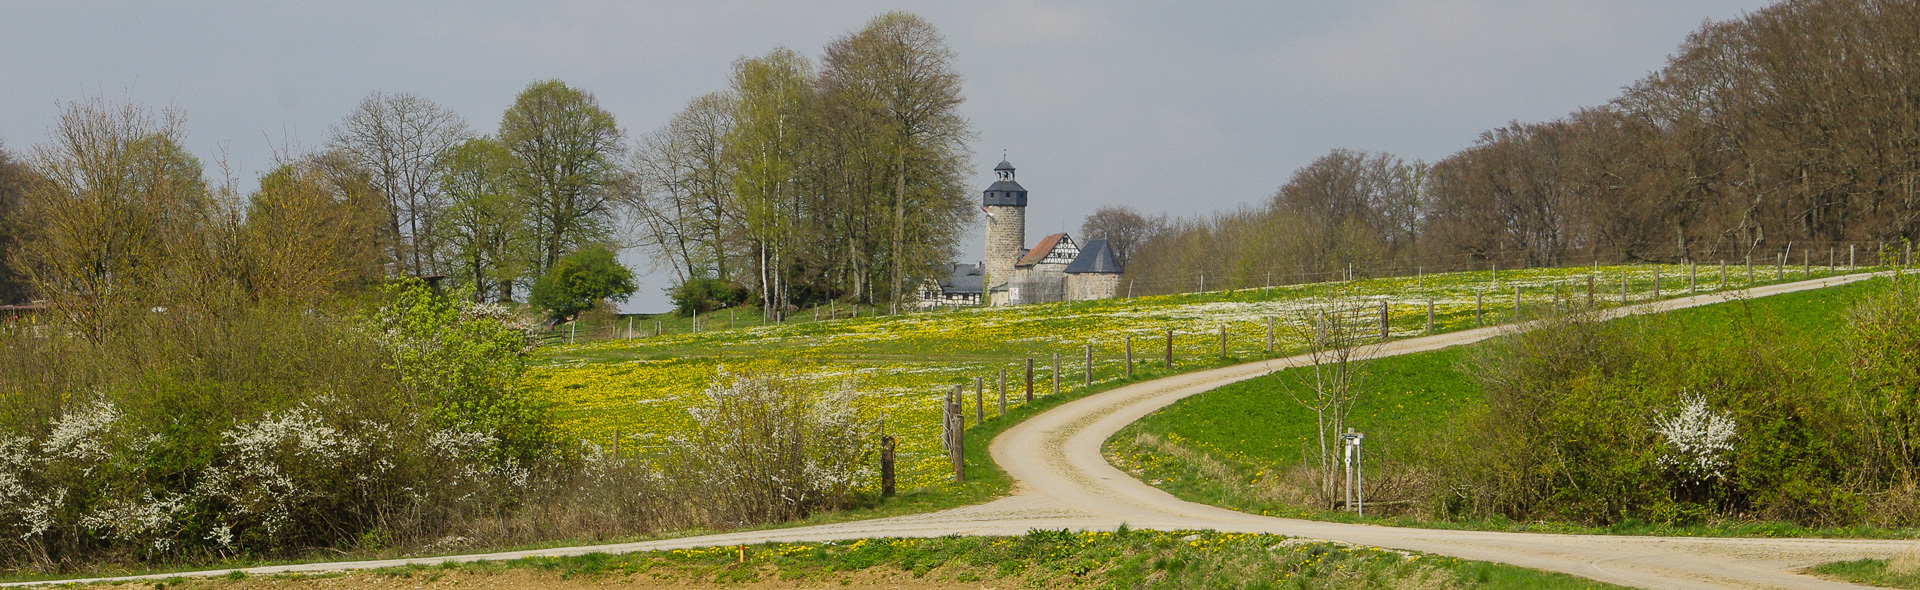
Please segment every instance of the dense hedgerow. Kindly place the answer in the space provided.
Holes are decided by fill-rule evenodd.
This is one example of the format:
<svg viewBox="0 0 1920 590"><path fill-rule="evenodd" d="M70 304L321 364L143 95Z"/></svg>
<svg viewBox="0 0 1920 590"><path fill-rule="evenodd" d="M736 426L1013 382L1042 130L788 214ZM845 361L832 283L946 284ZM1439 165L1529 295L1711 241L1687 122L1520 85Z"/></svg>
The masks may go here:
<svg viewBox="0 0 1920 590"><path fill-rule="evenodd" d="M149 311L96 340L63 333L58 322L0 331L0 428L0 568L25 572L98 568L103 562L192 562L234 557L295 556L311 550L451 549L563 539L602 539L696 527L731 527L791 519L855 502L855 483L867 479L873 429L857 393L847 389L826 394L754 375L725 376L691 407L698 427L666 448L628 454L561 436L546 405L529 396L523 373L535 342L528 324L502 307L437 294L418 281L400 281L383 288L368 302L293 309L246 305L224 314Z"/></svg>
<svg viewBox="0 0 1920 590"><path fill-rule="evenodd" d="M438 296L416 281L389 286L366 313L257 307L202 313L153 311L120 326L110 337L88 340L45 330L15 330L0 337L0 355L12 359L0 375L0 537L9 548L0 558L5 567L61 568L73 561L108 556L148 559L231 554L272 554L318 546L351 546L442 525L454 512L491 510L517 502L538 463L563 453L543 414L518 391L519 375L531 349L530 331L501 310Z"/></svg>

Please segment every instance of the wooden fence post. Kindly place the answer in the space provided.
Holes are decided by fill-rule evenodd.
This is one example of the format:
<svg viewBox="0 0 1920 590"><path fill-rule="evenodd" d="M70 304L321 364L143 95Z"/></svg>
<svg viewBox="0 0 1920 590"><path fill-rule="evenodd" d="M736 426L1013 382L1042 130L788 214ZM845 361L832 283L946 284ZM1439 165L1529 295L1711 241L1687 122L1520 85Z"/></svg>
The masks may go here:
<svg viewBox="0 0 1920 590"><path fill-rule="evenodd" d="M1691 260L1687 261L1689 273L1688 294L1695 292L1697 285L1697 266Z"/></svg>
<svg viewBox="0 0 1920 590"><path fill-rule="evenodd" d="M1722 258L1719 262L1719 289L1724 291L1727 287L1727 262Z"/></svg>
<svg viewBox="0 0 1920 590"><path fill-rule="evenodd" d="M1856 269L1855 246L1850 244L1849 249L1849 272L1852 272ZM1911 251L1912 247L1910 242L1906 246L1908 260L1911 260Z"/></svg>
<svg viewBox="0 0 1920 590"><path fill-rule="evenodd" d="M1084 345L1085 367L1083 379L1083 387L1090 387L1093 373L1093 356L1091 348L1091 344Z"/></svg>
<svg viewBox="0 0 1920 590"><path fill-rule="evenodd" d="M1125 337L1125 378L1132 379L1134 368L1132 345L1132 335L1128 333Z"/></svg>
<svg viewBox="0 0 1920 590"><path fill-rule="evenodd" d="M1171 370L1173 366L1173 354L1174 332L1171 328L1166 333L1165 354L1165 369Z"/></svg>
<svg viewBox="0 0 1920 590"><path fill-rule="evenodd" d="M999 375L999 415L1005 416L1007 410L1008 398L1007 375L1007 370L1003 365Z"/></svg>
<svg viewBox="0 0 1920 590"><path fill-rule="evenodd" d="M658 337L662 335L662 325L660 321L656 319L655 324L654 336Z"/></svg>
<svg viewBox="0 0 1920 590"><path fill-rule="evenodd" d="M1520 320L1521 312L1521 286L1515 285L1514 290L1512 317L1512 321L1518 322Z"/></svg>
<svg viewBox="0 0 1920 590"><path fill-rule="evenodd" d="M1052 353L1051 379L1052 385L1052 395L1058 396L1060 385L1060 374L1059 353Z"/></svg>
<svg viewBox="0 0 1920 590"><path fill-rule="evenodd" d="M1026 360L1025 375L1025 401L1031 403L1034 398L1033 388L1034 376L1034 360L1029 356Z"/></svg>
<svg viewBox="0 0 1920 590"><path fill-rule="evenodd" d="M1836 249L1830 246L1829 251L1829 264L1826 271L1830 273L1834 272L1837 268L1836 261L1837 263L1837 257Z"/></svg>
<svg viewBox="0 0 1920 590"><path fill-rule="evenodd" d="M882 435L881 440L881 454L880 458L881 470L881 489L883 497L890 497L895 495L896 486L895 469L895 452L896 442L893 436Z"/></svg>
<svg viewBox="0 0 1920 590"><path fill-rule="evenodd" d="M1587 278L1587 290L1586 292L1587 306L1591 308L1594 304L1595 292L1595 275L1590 273Z"/></svg>
<svg viewBox="0 0 1920 590"><path fill-rule="evenodd" d="M1625 305L1629 303L1630 298L1629 285L1629 278L1628 271L1623 268L1621 275L1621 305Z"/></svg>
<svg viewBox="0 0 1920 590"><path fill-rule="evenodd" d="M1380 339L1384 341L1390 337L1390 328L1388 302L1383 300L1380 306Z"/></svg>
<svg viewBox="0 0 1920 590"><path fill-rule="evenodd" d="M1652 299L1657 300L1660 298L1661 292L1660 268L1658 264L1655 264L1653 268L1653 294Z"/></svg>
<svg viewBox="0 0 1920 590"><path fill-rule="evenodd" d="M1435 305L1434 301L1430 299L1427 303L1426 316L1426 325L1425 334L1432 334L1434 330L1435 312Z"/></svg>
<svg viewBox="0 0 1920 590"><path fill-rule="evenodd" d="M963 413L956 399L952 406L952 418L954 425L952 437L953 443L949 450L956 483L965 483L964 466L964 458L965 436ZM960 393L960 387L956 386L956 398Z"/></svg>
<svg viewBox="0 0 1920 590"><path fill-rule="evenodd" d="M983 380L979 377L975 377L976 395L976 423L984 422L984 387Z"/></svg>
<svg viewBox="0 0 1920 590"><path fill-rule="evenodd" d="M1484 291L1476 291L1476 300L1475 321L1476 325L1484 325L1483 316L1483 307Z"/></svg>
<svg viewBox="0 0 1920 590"><path fill-rule="evenodd" d="M1220 357L1224 359L1228 357L1227 344L1227 337L1225 324L1223 323L1218 326L1218 330L1220 351Z"/></svg>

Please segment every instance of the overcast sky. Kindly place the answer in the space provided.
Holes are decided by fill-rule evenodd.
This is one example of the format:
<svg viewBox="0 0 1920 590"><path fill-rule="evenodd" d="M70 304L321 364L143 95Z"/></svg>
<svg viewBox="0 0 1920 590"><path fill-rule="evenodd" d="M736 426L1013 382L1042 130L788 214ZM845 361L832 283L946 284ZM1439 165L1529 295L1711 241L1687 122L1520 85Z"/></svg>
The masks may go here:
<svg viewBox="0 0 1920 590"><path fill-rule="evenodd" d="M1704 21L1732 19L1766 4L1755 0L1503 2L1443 1L1201 3L1185 2L843 2L263 3L0 2L0 141L18 153L44 140L62 102L97 95L185 111L189 147L210 166L224 153L248 189L276 152L324 144L330 127L371 91L410 92L455 109L478 132L491 133L516 93L535 80L557 79L594 93L631 137L654 130L695 96L723 88L731 61L785 46L816 58L824 45L886 10L908 9L943 31L965 79L963 112L976 130L974 184L982 189L1004 150L1030 192L1028 240L1077 225L1101 204L1127 204L1145 211L1190 215L1262 201L1297 168L1334 148L1389 152L1410 159L1436 160L1472 143L1481 132L1511 121L1541 121L1604 102L1663 63L1677 45ZM651 275L626 311L664 311L663 277ZM979 238L972 238L962 259L978 260Z"/></svg>

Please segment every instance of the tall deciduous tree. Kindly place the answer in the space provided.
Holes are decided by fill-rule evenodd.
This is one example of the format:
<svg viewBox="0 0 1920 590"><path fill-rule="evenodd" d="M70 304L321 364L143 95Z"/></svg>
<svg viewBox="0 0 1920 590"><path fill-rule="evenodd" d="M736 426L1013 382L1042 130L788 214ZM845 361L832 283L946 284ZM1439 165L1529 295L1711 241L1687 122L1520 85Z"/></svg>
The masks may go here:
<svg viewBox="0 0 1920 590"><path fill-rule="evenodd" d="M514 283L524 275L529 254L528 209L513 179L514 155L497 141L483 137L465 141L444 154L438 165L441 170L440 189L450 199L438 225L438 241L445 249L442 257L456 281L471 286L476 301L483 300L488 292L495 293L501 302L512 301Z"/></svg>
<svg viewBox="0 0 1920 590"><path fill-rule="evenodd" d="M760 58L736 61L732 78L733 93L737 98L732 127L726 139L727 156L735 163L734 192L740 201L746 228L758 257L762 304L777 315L785 312L790 300L790 263L802 218L802 157L813 97L811 85L811 63L795 52L782 48Z"/></svg>
<svg viewBox="0 0 1920 590"><path fill-rule="evenodd" d="M28 190L22 212L30 221L16 259L38 292L60 303L82 327L97 335L107 326L102 311L151 298L177 262L182 249L195 248L197 218L208 197L199 162L180 147L183 118L175 111L153 112L133 104L118 105L96 98L66 104L50 142L36 147L31 165L37 178Z"/></svg>
<svg viewBox="0 0 1920 590"><path fill-rule="evenodd" d="M336 150L349 156L352 162L366 170L385 198L386 211L385 230L389 235L390 253L398 271L403 274L434 274L443 271L436 257L440 250L434 242L439 214L446 204L435 165L445 152L471 135L463 119L454 112L428 100L406 93L389 94L375 91L360 102L357 108L332 130L332 144Z"/></svg>
<svg viewBox="0 0 1920 590"><path fill-rule="evenodd" d="M726 156L726 139L732 128L736 99L729 93L711 93L694 99L662 128L642 138L631 162L639 188L630 195L635 219L640 223L645 245L660 259L670 260L679 282L708 275L726 282L732 279L743 217L734 190L735 163Z"/></svg>
<svg viewBox="0 0 1920 590"><path fill-rule="evenodd" d="M954 255L959 231L972 219L971 194L961 182L968 154L966 142L974 136L958 109L962 101L960 76L953 67L954 56L935 27L917 16L903 12L892 12L873 18L863 30L828 45L820 86L849 110L866 112L843 120L864 125L863 135L889 157L885 201L890 203L888 284L889 298L898 302L908 293L903 283L909 276L929 276Z"/></svg>
<svg viewBox="0 0 1920 590"><path fill-rule="evenodd" d="M244 247L237 252L245 258L245 293L255 300L313 301L362 289L382 274L380 243L365 237L376 233L383 222L381 194L373 185L374 179L349 160L352 156L335 151L283 164L261 178L259 190L248 201L244 229Z"/></svg>
<svg viewBox="0 0 1920 590"><path fill-rule="evenodd" d="M0 142L0 305L26 302L30 297L31 290L26 276L9 264L10 255L19 248L26 223L22 210L30 173L25 164L18 160Z"/></svg>
<svg viewBox="0 0 1920 590"><path fill-rule="evenodd" d="M592 94L570 87L556 79L532 84L520 94L502 118L499 139L516 158L515 182L529 205L530 227L535 239L534 274L542 274L568 253L585 245L604 242L610 230L609 223L617 193L610 189L617 180L617 160L623 150L622 134L610 113L600 107Z"/></svg>

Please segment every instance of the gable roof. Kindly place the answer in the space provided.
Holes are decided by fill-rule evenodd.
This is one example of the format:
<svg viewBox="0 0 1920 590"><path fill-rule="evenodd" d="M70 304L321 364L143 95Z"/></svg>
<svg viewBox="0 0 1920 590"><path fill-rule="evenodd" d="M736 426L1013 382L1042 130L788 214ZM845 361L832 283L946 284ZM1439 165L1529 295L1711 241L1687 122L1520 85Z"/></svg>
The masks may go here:
<svg viewBox="0 0 1920 590"><path fill-rule="evenodd" d="M1016 267L1032 266L1044 260L1064 240L1069 246L1073 243L1066 233L1057 233L1046 236L1015 263Z"/></svg>
<svg viewBox="0 0 1920 590"><path fill-rule="evenodd" d="M1091 273L1106 274L1119 274L1124 271L1104 239L1089 240L1076 258L1065 268L1064 272L1070 274L1087 274Z"/></svg>
<svg viewBox="0 0 1920 590"><path fill-rule="evenodd" d="M952 294L972 294L976 295L982 292L984 273L983 266L979 264L954 264L950 276L938 282L944 293Z"/></svg>

